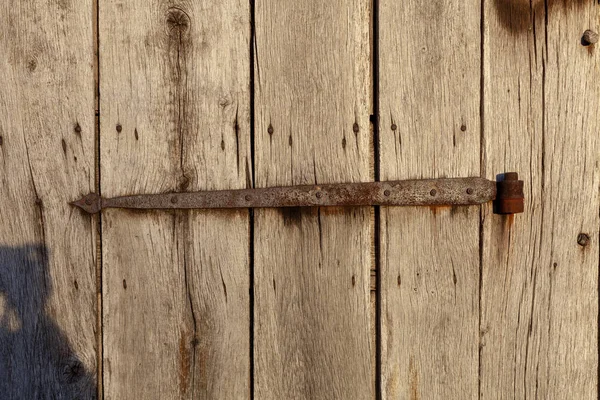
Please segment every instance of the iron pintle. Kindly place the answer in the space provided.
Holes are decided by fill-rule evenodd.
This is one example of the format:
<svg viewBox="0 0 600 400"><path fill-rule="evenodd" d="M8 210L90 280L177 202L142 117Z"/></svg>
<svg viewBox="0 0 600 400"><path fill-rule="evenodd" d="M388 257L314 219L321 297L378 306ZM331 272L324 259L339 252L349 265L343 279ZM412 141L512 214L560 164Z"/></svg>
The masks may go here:
<svg viewBox="0 0 600 400"><path fill-rule="evenodd" d="M509 214L522 213L524 210L524 195L523 188L524 184L523 181L518 179L518 173L514 172L509 172L504 174L504 179L497 182L497 192L495 204L495 213L500 214Z"/></svg>

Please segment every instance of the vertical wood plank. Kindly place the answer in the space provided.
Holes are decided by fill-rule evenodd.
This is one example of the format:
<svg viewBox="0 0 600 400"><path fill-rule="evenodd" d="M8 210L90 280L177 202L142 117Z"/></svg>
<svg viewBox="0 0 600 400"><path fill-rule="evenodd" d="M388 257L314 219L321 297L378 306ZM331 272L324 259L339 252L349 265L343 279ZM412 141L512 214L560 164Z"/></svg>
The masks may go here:
<svg viewBox="0 0 600 400"><path fill-rule="evenodd" d="M485 63L484 67L485 85L484 163L486 176L492 179L497 171L518 171L525 183L526 205L525 213L514 217L499 217L492 214L491 207L485 207L483 214L483 250L481 344L481 398L597 398L598 234L600 140L598 136L599 81L598 49L581 46L582 33L589 28L598 28L598 6L592 1L556 1L518 7L499 0L485 2ZM579 234L589 235L589 243L584 246L577 243Z"/></svg>
<svg viewBox="0 0 600 400"><path fill-rule="evenodd" d="M445 398L452 399L477 397L478 383L479 209L475 207L457 208L383 208L381 212L381 382L383 398ZM379 126L382 180L479 175L480 118L480 0L456 2L432 1L398 1L381 0L379 8Z"/></svg>
<svg viewBox="0 0 600 400"><path fill-rule="evenodd" d="M92 1L42 2L28 1L0 3L0 87L0 232L0 397L8 399L96 398L96 302L95 257L96 220L73 209L68 202L94 189L94 101Z"/></svg>
<svg viewBox="0 0 600 400"><path fill-rule="evenodd" d="M126 2L105 0L100 3L101 115L101 179L103 195L110 196L137 193L156 193L214 189L243 188L250 182L250 123L249 78L250 22L248 1L230 0L221 2L195 1L138 0ZM122 210L110 210L103 215L104 305L104 391L107 399L246 398L250 394L249 257L249 219L247 210L222 211L133 212Z"/></svg>
<svg viewBox="0 0 600 400"><path fill-rule="evenodd" d="M372 358L374 354L370 336L370 273L372 262L373 223L370 208L338 209L309 209L257 210L255 216L255 392L257 398L368 398L372 396ZM275 2L260 1L256 5L255 89L256 127L255 137L256 183L258 187L372 180L372 143L369 117L371 109L371 82L369 29L371 16L370 2L362 0L321 2L284 0Z"/></svg>

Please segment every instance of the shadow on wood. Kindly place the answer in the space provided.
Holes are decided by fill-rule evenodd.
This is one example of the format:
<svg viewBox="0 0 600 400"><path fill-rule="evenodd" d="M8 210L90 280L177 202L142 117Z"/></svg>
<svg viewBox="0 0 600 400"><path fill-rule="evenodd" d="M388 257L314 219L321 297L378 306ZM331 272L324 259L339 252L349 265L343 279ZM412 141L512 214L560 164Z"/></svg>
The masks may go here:
<svg viewBox="0 0 600 400"><path fill-rule="evenodd" d="M52 285L48 269L48 251L43 245L29 245L20 247L0 247L0 398L12 399L83 399L96 398L95 376L87 371L83 363L74 353L66 336L52 318L46 303L52 292Z"/></svg>
<svg viewBox="0 0 600 400"><path fill-rule="evenodd" d="M505 28L515 33L520 33L529 30L533 25L534 20L543 20L547 9L548 18L552 18L553 10L560 7L567 8L571 8L580 7L591 0L492 0L497 11L499 20Z"/></svg>

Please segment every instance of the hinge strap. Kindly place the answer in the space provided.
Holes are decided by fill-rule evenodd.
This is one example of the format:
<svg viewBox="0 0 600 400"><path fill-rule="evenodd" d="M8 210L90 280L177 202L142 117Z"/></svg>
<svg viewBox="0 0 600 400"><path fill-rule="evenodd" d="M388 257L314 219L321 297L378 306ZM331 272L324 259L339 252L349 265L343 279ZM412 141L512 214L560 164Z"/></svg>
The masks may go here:
<svg viewBox="0 0 600 400"><path fill-rule="evenodd" d="M482 204L497 198L502 201L497 208L500 213L514 213L523 211L523 182L519 180L515 173L505 174L505 180L500 183L477 177L388 181L363 183L350 183L245 189L156 194L143 194L108 198L104 198L92 193L72 203L89 213L95 213L106 208L148 209L216 209L241 208L304 207L345 206L370 206L374 205L387 206L461 206Z"/></svg>

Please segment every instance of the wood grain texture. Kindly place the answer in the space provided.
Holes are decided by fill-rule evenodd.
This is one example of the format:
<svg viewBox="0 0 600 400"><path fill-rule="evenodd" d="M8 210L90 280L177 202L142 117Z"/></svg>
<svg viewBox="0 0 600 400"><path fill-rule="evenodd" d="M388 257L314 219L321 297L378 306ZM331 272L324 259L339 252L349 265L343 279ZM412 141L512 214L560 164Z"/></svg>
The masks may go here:
<svg viewBox="0 0 600 400"><path fill-rule="evenodd" d="M59 2L19 1L0 4L0 118L0 397L6 399L92 399L96 393L96 303L95 254L96 220L71 208L67 202L94 188L94 96L92 19L88 16L93 2L64 0Z"/></svg>
<svg viewBox="0 0 600 400"><path fill-rule="evenodd" d="M373 226L371 208L295 208L283 210L257 210L255 216L255 308L255 393L257 398L346 398L363 399L372 397L372 358L374 354L371 338L370 274L372 263ZM372 180L372 143L369 117L371 109L370 28L370 2L362 0L320 2L287 0L274 2L263 1L256 4L255 88L256 132L256 187L367 181Z"/></svg>
<svg viewBox="0 0 600 400"><path fill-rule="evenodd" d="M436 207L427 209L381 207L381 384L383 398L463 399L476 397L478 384L479 253L479 207L456 208ZM429 1L398 1L381 0L379 8L379 89L380 99L379 120L380 130L381 180L394 179L479 176L480 115L480 2L475 0L459 2Z"/></svg>
<svg viewBox="0 0 600 400"><path fill-rule="evenodd" d="M249 161L250 143L249 78L250 23L248 2L233 0L221 2L140 0L127 2L105 0L100 3L100 38L102 194L109 196L142 193L158 193L245 187L251 181ZM250 394L249 256L249 219L247 210L217 211L136 212L112 210L103 214L104 364L104 390L106 399L245 398Z"/></svg>
<svg viewBox="0 0 600 400"><path fill-rule="evenodd" d="M493 177L497 171L516 170L525 183L526 212L513 218L493 215L489 207L484 208L483 217L481 355L481 398L567 398L588 399L597 398L598 237L600 204L598 199L600 150L598 109L600 96L598 49L582 47L580 40L585 29L596 28L599 20L596 2L557 1L544 8L512 14L499 3L485 2L485 90L484 163L486 177ZM580 232L590 236L588 246L577 245Z"/></svg>

